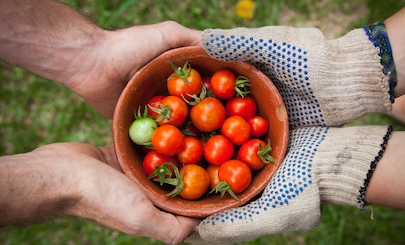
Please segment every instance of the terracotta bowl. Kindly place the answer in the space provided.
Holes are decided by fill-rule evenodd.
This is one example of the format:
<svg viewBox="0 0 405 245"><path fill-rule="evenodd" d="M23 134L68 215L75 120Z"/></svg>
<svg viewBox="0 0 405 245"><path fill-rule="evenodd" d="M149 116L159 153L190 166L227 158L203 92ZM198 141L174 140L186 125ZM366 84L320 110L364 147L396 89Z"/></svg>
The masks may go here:
<svg viewBox="0 0 405 245"><path fill-rule="evenodd" d="M168 51L153 60L136 73L129 82L120 97L116 107L113 122L113 137L115 150L120 164L124 173L139 185L154 204L161 209L176 214L191 217L203 218L217 212L245 204L257 196L266 186L282 162L288 143L288 123L286 109L282 99L273 83L261 72L249 63L243 62L223 62L213 59L201 47L186 47ZM142 160L145 155L141 148L132 142L128 133L129 127L134 119L134 110L140 105L144 106L151 97L158 94L167 94L166 83L167 78L172 72L171 61L177 66L183 66L187 60L191 60L191 66L200 72L202 77L211 75L217 70L223 68L229 69L237 75L243 75L249 78L251 83L251 95L258 104L258 114L266 118L269 122L269 131L267 135L271 142L272 148L272 155L276 160L276 164L268 164L261 170L254 174L251 184L244 192L238 195L238 202L227 194L223 197L213 194L198 200L190 201L177 197L167 197L168 190L156 183L148 179L143 171Z"/></svg>

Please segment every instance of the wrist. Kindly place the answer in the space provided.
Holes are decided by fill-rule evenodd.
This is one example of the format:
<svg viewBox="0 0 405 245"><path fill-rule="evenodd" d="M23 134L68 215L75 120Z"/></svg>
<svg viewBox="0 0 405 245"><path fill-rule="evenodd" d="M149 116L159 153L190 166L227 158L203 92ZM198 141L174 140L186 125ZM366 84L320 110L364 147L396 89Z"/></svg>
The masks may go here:
<svg viewBox="0 0 405 245"><path fill-rule="evenodd" d="M10 63L30 71L45 78L59 82L69 87L76 85L69 82L76 80L79 81L80 77L75 78L75 74L86 73L92 70L96 64L85 62L98 55L97 50L102 46L102 42L105 31L76 12L66 5L55 1L43 0L37 1L20 1L19 4L12 1L5 1L0 3L0 58Z"/></svg>
<svg viewBox="0 0 405 245"><path fill-rule="evenodd" d="M0 157L0 200L2 209L0 211L2 219L0 219L0 226L4 226L20 224L31 222L39 222L43 220L67 214L69 210L77 203L80 198L75 191L75 186L68 173L71 171L68 166L61 165L57 160L58 156L52 157L53 154L45 148L39 148L39 149L29 153Z"/></svg>
<svg viewBox="0 0 405 245"><path fill-rule="evenodd" d="M397 85L395 88L395 96L398 97L405 93L405 46L403 45L403 41L405 38L404 25L403 25L405 17L405 8L403 8L395 14L391 16L384 21L386 29L387 34L389 38L391 49L392 47L392 54L395 64L397 80Z"/></svg>

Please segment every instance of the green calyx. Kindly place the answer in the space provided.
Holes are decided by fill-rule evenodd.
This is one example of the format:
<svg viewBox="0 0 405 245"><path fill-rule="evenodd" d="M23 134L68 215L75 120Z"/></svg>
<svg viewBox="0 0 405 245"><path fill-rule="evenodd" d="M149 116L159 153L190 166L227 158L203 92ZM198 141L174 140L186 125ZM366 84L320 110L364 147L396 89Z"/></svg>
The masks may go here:
<svg viewBox="0 0 405 245"><path fill-rule="evenodd" d="M159 116L157 119L154 119L158 122L164 119L170 120L172 111L167 105L162 105L161 103L157 103L158 105L158 107L156 107L149 105L148 106L152 111L160 115Z"/></svg>
<svg viewBox="0 0 405 245"><path fill-rule="evenodd" d="M250 82L248 78L243 76L239 76L236 78L235 85L235 89L237 96L239 96L243 98L250 93L249 87L251 86Z"/></svg>
<svg viewBox="0 0 405 245"><path fill-rule="evenodd" d="M149 117L148 115L148 111L146 106L144 109L143 115L141 112L141 106L139 106L137 112L135 109L134 112L134 117L135 119L139 119L145 117Z"/></svg>
<svg viewBox="0 0 405 245"><path fill-rule="evenodd" d="M275 163L275 159L270 155L270 153L272 150L270 142L270 141L268 138L266 147L263 148L262 143L259 143L258 150L257 154L264 163L267 164L271 162Z"/></svg>
<svg viewBox="0 0 405 245"><path fill-rule="evenodd" d="M184 65L183 67L177 67L171 62L172 69L173 69L176 74L173 75L168 78L168 80L172 78L182 78L185 82L186 84L190 86L190 82L189 82L187 77L190 75L191 71L191 66L189 63L189 61L187 61Z"/></svg>
<svg viewBox="0 0 405 245"><path fill-rule="evenodd" d="M180 128L182 133L184 134L182 135L189 136L197 137L197 135L191 132L188 128L192 122L190 121L189 121Z"/></svg>
<svg viewBox="0 0 405 245"><path fill-rule="evenodd" d="M154 179L156 182L157 180L162 186L165 182L165 179L170 178L172 175L172 171L168 168L169 164L174 164L170 162L167 162L163 164L155 167L156 170L151 174L148 177L148 179ZM157 178L155 177L159 177ZM155 179L156 178L156 180Z"/></svg>
<svg viewBox="0 0 405 245"><path fill-rule="evenodd" d="M220 181L209 193L209 194L213 193L214 192L214 190L216 195L219 191L220 193L221 199L225 194L227 191L235 200L240 201L238 197L236 195L232 190L227 182L223 181Z"/></svg>
<svg viewBox="0 0 405 245"><path fill-rule="evenodd" d="M152 179L155 181L160 182L161 185L166 184L172 185L176 187L169 193L165 195L173 197L177 195L183 190L184 186L183 178L184 176L185 171L184 170L182 174L179 173L179 171L178 167L171 162L166 163L172 167L174 171L175 177L171 178L164 177L163 180L163 181L156 179ZM169 169L170 173L172 172Z"/></svg>
<svg viewBox="0 0 405 245"><path fill-rule="evenodd" d="M193 94L193 95L187 93L187 95L193 100L188 100L182 95L181 95L183 100L189 105L193 106L198 104L199 103L205 98L207 97L207 88L204 86L202 86L202 91L201 89L200 95Z"/></svg>

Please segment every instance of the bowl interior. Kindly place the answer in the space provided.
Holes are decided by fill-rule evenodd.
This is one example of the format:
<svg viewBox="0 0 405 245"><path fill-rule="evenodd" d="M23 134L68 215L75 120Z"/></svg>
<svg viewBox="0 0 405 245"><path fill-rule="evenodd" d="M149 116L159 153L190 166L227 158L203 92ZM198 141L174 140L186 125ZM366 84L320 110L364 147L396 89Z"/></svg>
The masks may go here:
<svg viewBox="0 0 405 245"><path fill-rule="evenodd" d="M243 205L255 197L263 190L282 162L288 143L288 123L286 110L283 101L276 88L266 75L247 62L223 62L213 59L201 47L186 47L171 50L166 52L150 62L133 76L122 93L117 104L113 121L113 137L115 150L120 164L124 173L138 184L157 207L172 213L185 216L202 218L223 210ZM128 134L128 129L134 118L133 111L141 105L143 107L152 96L160 94L167 95L166 82L168 76L172 73L171 62L178 66L183 66L187 60L191 61L191 66L201 73L202 77L211 76L216 70L224 68L231 70L237 75L242 75L248 77L251 83L250 94L258 104L258 113L269 121L269 131L267 135L271 142L272 150L272 155L276 160L276 164L269 164L254 174L252 182L248 189L238 195L239 202L226 194L222 199L218 194L191 201L176 197L167 197L168 190L156 183L147 179L142 167L142 160L145 155L141 148L132 142Z"/></svg>

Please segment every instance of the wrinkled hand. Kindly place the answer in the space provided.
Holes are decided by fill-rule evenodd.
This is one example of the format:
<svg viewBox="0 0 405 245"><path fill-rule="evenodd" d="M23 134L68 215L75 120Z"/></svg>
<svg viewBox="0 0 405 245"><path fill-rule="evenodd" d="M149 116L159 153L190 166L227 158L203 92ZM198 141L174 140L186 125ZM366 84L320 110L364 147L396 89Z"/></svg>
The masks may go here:
<svg viewBox="0 0 405 245"><path fill-rule="evenodd" d="M41 147L33 152L43 156L49 161L53 179L57 179L57 175L64 175L69 188L63 188L57 185L62 195L64 190L73 190L78 201L67 210L66 214L87 218L113 229L135 236L142 236L154 238L168 244L177 244L183 241L198 223L198 220L177 216L158 210L136 184L122 173L112 147L96 147L87 144L73 143L58 143Z"/></svg>
<svg viewBox="0 0 405 245"><path fill-rule="evenodd" d="M82 97L91 105L103 114L111 118L117 101L123 89L133 74L150 61L162 53L170 49L185 46L201 45L200 38L201 31L189 29L173 21L168 21L157 24L141 26L135 26L130 28L106 32L106 36L103 43L97 51L97 56L91 60L91 66L84 70L80 74L76 74L69 83L73 91Z"/></svg>

